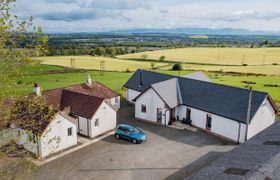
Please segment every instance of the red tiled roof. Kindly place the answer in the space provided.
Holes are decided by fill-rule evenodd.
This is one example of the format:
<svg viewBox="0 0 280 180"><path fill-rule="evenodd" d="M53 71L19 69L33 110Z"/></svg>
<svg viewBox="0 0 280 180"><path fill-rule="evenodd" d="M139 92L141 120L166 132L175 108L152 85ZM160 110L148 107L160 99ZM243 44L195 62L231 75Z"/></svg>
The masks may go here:
<svg viewBox="0 0 280 180"><path fill-rule="evenodd" d="M62 96L60 106L60 110L64 110L64 108L70 107L70 112L78 116L80 116L86 118L91 119L103 101L103 99L96 97L78 93L76 92L70 91L65 89L64 91L63 89Z"/></svg>
<svg viewBox="0 0 280 180"><path fill-rule="evenodd" d="M64 108L70 107L70 112L76 115L87 118L92 118L92 117L102 102L106 99L110 99L114 97L119 96L117 93L105 86L98 82L93 82L92 85L82 84L71 86L64 88L57 89L45 91L43 91L42 96L46 98L48 104L51 104L55 106L59 106L63 112Z"/></svg>
<svg viewBox="0 0 280 180"><path fill-rule="evenodd" d="M73 118L68 115L64 112L60 111L59 114L63 117L77 126L78 126L78 119Z"/></svg>
<svg viewBox="0 0 280 180"><path fill-rule="evenodd" d="M82 94L93 96L104 99L109 99L114 97L119 96L118 94L109 88L98 82L94 81L93 83L92 81L92 85L82 84L77 85L64 88L67 90L75 92Z"/></svg>
<svg viewBox="0 0 280 180"><path fill-rule="evenodd" d="M62 89L53 89L55 90L51 90L43 91L42 96L46 98L48 104L51 104L57 107L60 106L61 99L62 95Z"/></svg>

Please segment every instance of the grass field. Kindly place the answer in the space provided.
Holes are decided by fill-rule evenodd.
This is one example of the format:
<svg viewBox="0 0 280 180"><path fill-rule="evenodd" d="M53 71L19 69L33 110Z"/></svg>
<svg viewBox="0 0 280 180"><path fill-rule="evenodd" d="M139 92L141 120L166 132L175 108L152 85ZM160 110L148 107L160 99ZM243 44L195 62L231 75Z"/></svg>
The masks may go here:
<svg viewBox="0 0 280 180"><path fill-rule="evenodd" d="M127 60L123 60L111 58L102 57L84 56L53 56L49 57L43 57L39 59L43 61L42 64L53 65L61 66L66 67L71 67L70 63L70 59L73 58L75 59L76 68L83 69L99 70L100 68L100 61L104 61L105 70L110 71L126 71L128 68L130 71L134 71L139 68L146 69L150 69L151 67L151 62L131 61ZM166 65L166 63L155 63L155 66L159 66Z"/></svg>
<svg viewBox="0 0 280 180"><path fill-rule="evenodd" d="M74 73L61 73L59 72L65 68L61 67L47 65L35 65L37 66L26 68L24 69L25 75L15 80L18 82L20 82L16 88L18 95L27 94L32 92L33 82L36 81L39 83L43 90L46 90L56 88L63 87L80 83L84 82L87 75L91 74L93 80L99 81L103 83L107 86L115 90L124 95L124 89L121 88L124 84L130 77L134 73L116 72L105 72L102 77L98 71L89 71ZM246 84L241 81L251 81L257 83L252 85L253 89L256 90L269 92L273 99L277 101L278 105L280 105L280 76L247 76L243 75L239 76L233 76L228 74L218 73L211 73L207 72L206 74L210 77L211 80L217 83L222 84L233 86L237 87L246 88ZM158 71L160 72L175 75L179 75L179 71ZM264 84L278 84L278 87L265 87ZM190 73L193 71L180 71L180 75L185 75ZM59 73L54 73L57 71Z"/></svg>
<svg viewBox="0 0 280 180"><path fill-rule="evenodd" d="M271 65L274 63L280 64L280 48L183 48L179 49L174 49L162 50L130 54L119 56L117 58L126 59L141 59L143 54L147 54L147 59L159 60L159 56L165 56L167 61L176 61L194 63L210 64L227 65L240 65L244 64L253 65L262 65L264 64ZM242 59L244 55L244 60Z"/></svg>
<svg viewBox="0 0 280 180"><path fill-rule="evenodd" d="M70 67L70 59L75 57L76 67L77 69L100 70L100 61L105 61L105 70L110 71L126 71L128 68L130 71L134 71L139 68L142 69L151 69L151 62L143 61L139 61L125 60L110 58L101 57L83 56L54 56L50 57L45 57L41 58L43 64L54 65L66 67ZM262 65L240 66L227 66L213 65L191 64L183 64L183 68L186 70L217 71L229 72L248 73L259 74L274 75L280 75L280 65ZM155 67L161 67L160 69L164 70L168 70L172 68L172 65L168 65L168 63L155 63Z"/></svg>

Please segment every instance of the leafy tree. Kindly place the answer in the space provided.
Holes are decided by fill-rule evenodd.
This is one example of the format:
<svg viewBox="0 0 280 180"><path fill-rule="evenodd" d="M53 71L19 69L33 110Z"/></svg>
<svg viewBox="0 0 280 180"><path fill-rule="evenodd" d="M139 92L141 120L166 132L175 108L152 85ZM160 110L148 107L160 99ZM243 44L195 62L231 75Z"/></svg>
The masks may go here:
<svg viewBox="0 0 280 180"><path fill-rule="evenodd" d="M0 80L0 103L3 100L15 95L13 91L17 85L15 79L16 78L22 75L21 70L23 66L31 65L37 63L36 57L46 54L46 44L48 40L47 36L42 34L42 29L33 25L33 18L26 20L20 20L19 17L14 14L13 13L12 9L15 5L16 0L0 0ZM7 110L2 102L0 104L1 114L6 114L3 112ZM4 122L6 115L4 118L2 115L0 121Z"/></svg>
<svg viewBox="0 0 280 180"><path fill-rule="evenodd" d="M95 54L99 56L104 56L106 52L106 50L102 47L98 47L97 49L96 47Z"/></svg>
<svg viewBox="0 0 280 180"><path fill-rule="evenodd" d="M40 128L39 126L45 126L45 123L49 123L54 117L58 111L57 108L56 108L51 105L47 105L47 101L42 97L33 95L32 97L28 96L18 98L13 104L11 108L11 111L9 121L14 123L16 126L21 127L24 129L29 129L30 131Z"/></svg>
<svg viewBox="0 0 280 180"><path fill-rule="evenodd" d="M159 61L163 61L167 58L165 56L161 56L159 59Z"/></svg>

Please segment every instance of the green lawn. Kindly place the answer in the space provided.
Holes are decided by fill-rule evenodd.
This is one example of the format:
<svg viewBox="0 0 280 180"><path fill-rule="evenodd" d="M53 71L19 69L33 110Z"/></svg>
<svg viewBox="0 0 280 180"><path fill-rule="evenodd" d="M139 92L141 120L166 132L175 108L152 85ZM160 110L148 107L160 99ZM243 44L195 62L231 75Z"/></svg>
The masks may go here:
<svg viewBox="0 0 280 180"><path fill-rule="evenodd" d="M56 66L37 65L33 67L25 69L25 75L15 80L20 83L16 89L18 95L27 94L32 92L33 82L36 81L40 84L43 90L45 90L67 86L85 82L85 79L88 74L91 74L93 80L99 81L109 87L123 94L125 90L121 89L124 84L130 77L134 73L116 72L105 72L103 76L100 75L99 71L90 71L75 73L62 73L52 74L56 71L60 71L64 69ZM264 84L277 84L280 86L280 76L246 76L244 75L240 76L225 74L217 73L213 73L207 72L206 74L216 83L228 85L237 87L246 88L246 84L241 81L251 81L257 83L252 85L253 89L255 90L268 92L280 106L280 87L266 87L265 88ZM179 75L178 71L161 71L159 72L175 75ZM191 73L191 71L181 71L180 75L185 75ZM48 74L49 71L51 74Z"/></svg>

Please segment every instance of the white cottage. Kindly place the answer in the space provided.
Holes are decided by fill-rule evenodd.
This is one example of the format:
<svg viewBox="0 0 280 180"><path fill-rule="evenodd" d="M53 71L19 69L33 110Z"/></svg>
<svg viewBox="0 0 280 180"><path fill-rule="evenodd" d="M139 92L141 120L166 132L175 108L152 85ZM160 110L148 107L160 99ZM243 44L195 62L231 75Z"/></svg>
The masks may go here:
<svg viewBox="0 0 280 180"><path fill-rule="evenodd" d="M43 158L51 154L73 146L77 144L77 131L76 126L73 122L74 120L63 112L59 112L52 120L48 120L48 122L42 122L38 121L33 124L32 127L28 126L24 126L20 127L12 125L11 126L13 130L13 134L14 138L19 145L23 145L24 148L38 156L39 158Z"/></svg>
<svg viewBox="0 0 280 180"><path fill-rule="evenodd" d="M68 113L74 119L77 126L77 131L79 134L93 138L100 135L112 130L116 127L117 113L120 107L120 95L115 92L109 88L100 83L95 81L93 83L89 77L87 79L87 83L71 86L64 88L45 91L41 94L46 98L49 103L59 107L61 111Z"/></svg>
<svg viewBox="0 0 280 180"><path fill-rule="evenodd" d="M89 137L94 138L114 129L116 127L117 113L120 107L120 95L102 84L98 82L92 82L90 77L87 78L87 83L75 85L63 88L44 91L41 94L40 87L36 82L34 85L34 93L29 95L32 96L36 95L44 97L49 105L52 105L59 108L59 113L52 119L46 122L37 121L38 125L34 124L33 129L29 129L24 126L20 127L12 126L15 140L26 149L39 156L39 158L43 158L51 154L73 146L77 144L77 134Z"/></svg>
<svg viewBox="0 0 280 180"><path fill-rule="evenodd" d="M141 93L134 98L135 104L135 117L144 120L165 125L168 125L175 121L181 121L226 139L237 142L244 142L246 138L249 139L272 124L274 123L276 114L279 110L276 105L268 94L264 92L252 91L252 97L249 123L247 123L248 102L250 90L221 85L209 82L205 80L196 80L192 78L169 76L154 72L138 70L126 84L125 87L139 91Z"/></svg>

